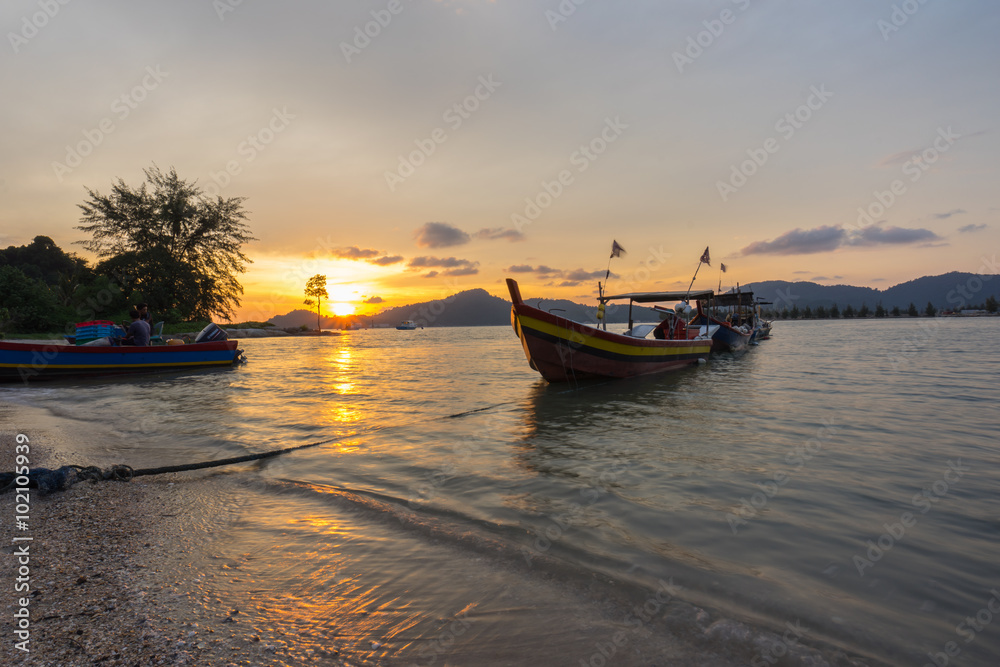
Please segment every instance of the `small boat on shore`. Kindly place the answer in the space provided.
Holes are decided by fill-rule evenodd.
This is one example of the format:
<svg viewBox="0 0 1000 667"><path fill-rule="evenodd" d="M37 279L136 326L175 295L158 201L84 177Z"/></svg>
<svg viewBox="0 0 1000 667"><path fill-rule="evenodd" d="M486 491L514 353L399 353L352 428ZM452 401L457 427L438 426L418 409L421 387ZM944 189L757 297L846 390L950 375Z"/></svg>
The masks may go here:
<svg viewBox="0 0 1000 667"><path fill-rule="evenodd" d="M550 382L572 381L596 378L622 378L679 369L706 360L711 350L714 327L690 327L682 315L670 313L660 324L632 324L632 303L676 302L684 299L687 294L696 299L710 296L712 292L698 293L667 292L626 294L600 297L599 315L603 316L606 302L629 299L629 329L624 333L614 333L558 316L524 303L516 280L506 279L512 302L512 326L520 339L530 366Z"/></svg>
<svg viewBox="0 0 1000 667"><path fill-rule="evenodd" d="M407 320L402 322L398 325L396 327L397 330L414 330L418 327L415 321Z"/></svg>
<svg viewBox="0 0 1000 667"><path fill-rule="evenodd" d="M217 368L231 366L239 360L242 354L237 341L226 339L226 334L213 324L208 326L194 343L148 346L96 345L73 345L54 343L0 341L0 382L25 382L41 379L100 376L160 372L190 369Z"/></svg>

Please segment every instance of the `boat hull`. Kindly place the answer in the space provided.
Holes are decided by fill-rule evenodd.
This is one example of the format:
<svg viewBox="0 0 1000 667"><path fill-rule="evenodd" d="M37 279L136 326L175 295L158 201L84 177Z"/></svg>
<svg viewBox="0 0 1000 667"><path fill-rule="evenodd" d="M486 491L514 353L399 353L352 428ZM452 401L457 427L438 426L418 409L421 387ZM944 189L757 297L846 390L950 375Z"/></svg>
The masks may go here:
<svg viewBox="0 0 1000 667"><path fill-rule="evenodd" d="M515 303L512 309L512 325L520 339L530 366L541 374L548 382L560 382L599 378L622 378L674 370L689 366L707 358L711 348L710 340L663 340L634 338L604 331L554 315L521 303Z"/></svg>
<svg viewBox="0 0 1000 667"><path fill-rule="evenodd" d="M701 313L692 322L698 325L719 325L712 337L712 352L722 353L727 352L739 352L745 350L751 339L751 333L746 333L734 328L727 322Z"/></svg>
<svg viewBox="0 0 1000 667"><path fill-rule="evenodd" d="M67 377L80 377L159 372L183 369L217 368L231 366L238 358L241 352L237 347L237 341L224 340L214 342L157 346L78 346L7 342L0 341L0 381L23 381Z"/></svg>

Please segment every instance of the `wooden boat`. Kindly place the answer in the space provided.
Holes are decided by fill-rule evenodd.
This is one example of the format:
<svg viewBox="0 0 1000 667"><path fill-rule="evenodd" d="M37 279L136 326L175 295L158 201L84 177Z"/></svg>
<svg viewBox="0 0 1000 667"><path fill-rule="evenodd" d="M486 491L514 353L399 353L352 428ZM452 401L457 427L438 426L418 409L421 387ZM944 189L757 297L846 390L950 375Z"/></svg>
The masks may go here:
<svg viewBox="0 0 1000 667"><path fill-rule="evenodd" d="M719 325L712 338L712 352L739 352L744 350L751 341L755 326L755 319L752 308L754 303L752 292L738 292L715 295L699 302L698 313L690 323L697 325Z"/></svg>
<svg viewBox="0 0 1000 667"><path fill-rule="evenodd" d="M608 332L586 324L575 322L528 305L522 300L517 282L511 278L506 280L512 301L512 326L520 339L530 366L550 382L571 381L594 378L621 378L679 369L706 360L711 350L711 328L689 327L684 320L665 319L660 325L633 325L631 319L632 303L681 301L687 293L648 293L601 296L599 310L603 314L605 304L612 300L629 299L629 330L623 334ZM708 292L691 295L696 298L713 294ZM665 338L655 337L658 328Z"/></svg>
<svg viewBox="0 0 1000 667"><path fill-rule="evenodd" d="M237 340L217 340L209 342L199 342L183 345L141 346L84 345L80 346L61 344L27 343L0 341L0 381L28 381L40 379L162 372L183 369L217 368L231 366L239 360L242 350L237 349Z"/></svg>

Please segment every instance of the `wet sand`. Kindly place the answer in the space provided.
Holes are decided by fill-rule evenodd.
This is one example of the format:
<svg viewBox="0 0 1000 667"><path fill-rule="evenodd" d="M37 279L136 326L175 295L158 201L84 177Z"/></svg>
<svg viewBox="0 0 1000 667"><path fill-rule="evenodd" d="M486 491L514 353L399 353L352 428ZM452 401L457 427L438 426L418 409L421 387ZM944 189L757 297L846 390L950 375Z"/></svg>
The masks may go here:
<svg viewBox="0 0 1000 667"><path fill-rule="evenodd" d="M175 474L119 482L81 482L66 490L42 496L32 489L27 530L17 530L13 523L18 494L11 492L0 494L0 580L2 584L0 634L3 638L0 663L16 665L191 665L200 664L245 665L282 664L271 647L264 645L255 629L239 622L239 609L220 598L201 602L203 623L183 622L188 595L183 582L163 580L162 564L186 557L175 537L184 530L182 509L188 484L174 484ZM0 471L13 471L17 434L28 436L30 466L54 468L68 464L109 466L120 461L97 461L77 455L71 439L80 426L39 409L5 403L0 404ZM19 649L14 616L26 594L29 601L28 653ZM26 544L29 550L28 592L14 592L23 557L14 553ZM14 536L33 538L14 543Z"/></svg>

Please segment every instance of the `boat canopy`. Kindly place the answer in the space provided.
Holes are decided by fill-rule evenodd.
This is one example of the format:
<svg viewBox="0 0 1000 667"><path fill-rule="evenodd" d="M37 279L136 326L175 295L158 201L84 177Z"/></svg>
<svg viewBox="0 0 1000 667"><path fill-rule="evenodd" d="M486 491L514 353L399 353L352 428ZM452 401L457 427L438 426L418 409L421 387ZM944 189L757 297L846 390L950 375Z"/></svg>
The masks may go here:
<svg viewBox="0 0 1000 667"><path fill-rule="evenodd" d="M711 290L700 290L698 291L654 292L634 293L628 293L616 295L604 296L599 299L602 302L628 299L637 303L668 302L695 300L712 298L714 292Z"/></svg>
<svg viewBox="0 0 1000 667"><path fill-rule="evenodd" d="M754 300L754 296L752 292L740 292L738 293L730 293L715 295L712 301L712 306L717 307L748 306L757 305Z"/></svg>

